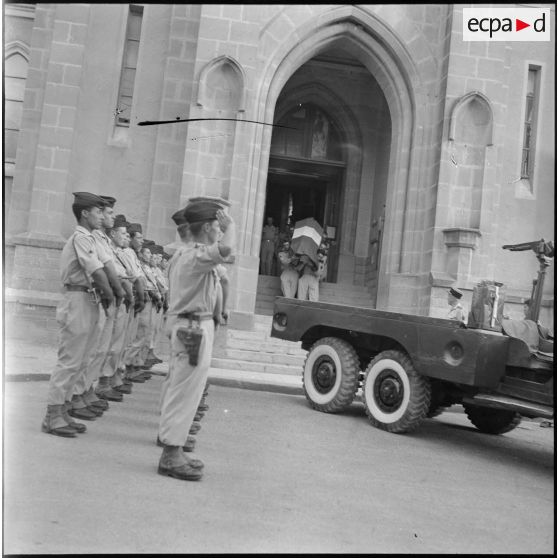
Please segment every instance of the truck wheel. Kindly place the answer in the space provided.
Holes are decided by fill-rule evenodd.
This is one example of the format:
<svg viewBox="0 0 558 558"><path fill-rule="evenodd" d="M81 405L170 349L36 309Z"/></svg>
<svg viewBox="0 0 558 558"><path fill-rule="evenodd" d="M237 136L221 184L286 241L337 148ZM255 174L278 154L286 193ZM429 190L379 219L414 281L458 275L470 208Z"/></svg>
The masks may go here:
<svg viewBox="0 0 558 558"><path fill-rule="evenodd" d="M409 357L405 353L395 350L388 350L377 355L370 363L365 372L365 378L363 386L363 394L367 415L373 426L392 433L404 433L415 429L426 416L430 408L431 390L429 380L416 372Z"/></svg>
<svg viewBox="0 0 558 558"><path fill-rule="evenodd" d="M513 411L502 409L497 409L486 407L468 405L464 404L463 406L466 414L472 424L479 430L484 433L493 434L503 434L512 430L518 426L521 421L521 415Z"/></svg>
<svg viewBox="0 0 558 558"><path fill-rule="evenodd" d="M326 337L319 340L312 345L305 361L303 371L303 383L304 393L311 406L315 409L324 412L333 413L341 411L351 404L357 391L360 371L360 365L358 356L354 348L347 342L341 339L333 337Z"/></svg>

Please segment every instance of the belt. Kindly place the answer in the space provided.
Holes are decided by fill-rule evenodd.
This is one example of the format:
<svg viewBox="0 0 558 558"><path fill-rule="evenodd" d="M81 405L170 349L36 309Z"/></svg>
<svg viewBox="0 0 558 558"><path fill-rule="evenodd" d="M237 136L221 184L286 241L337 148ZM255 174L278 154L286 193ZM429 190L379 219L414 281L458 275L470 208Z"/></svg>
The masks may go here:
<svg viewBox="0 0 558 558"><path fill-rule="evenodd" d="M65 284L64 287L65 287L67 291L72 291L89 292L90 288L85 286L75 285Z"/></svg>
<svg viewBox="0 0 558 558"><path fill-rule="evenodd" d="M206 320L213 319L213 314L210 312L187 312L183 313L179 313L176 318L200 321Z"/></svg>

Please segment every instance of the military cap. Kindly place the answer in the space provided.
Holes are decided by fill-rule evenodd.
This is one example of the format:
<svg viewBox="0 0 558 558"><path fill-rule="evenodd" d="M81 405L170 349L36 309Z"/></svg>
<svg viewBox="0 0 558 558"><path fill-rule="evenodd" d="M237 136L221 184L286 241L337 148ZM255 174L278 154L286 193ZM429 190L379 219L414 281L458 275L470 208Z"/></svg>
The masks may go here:
<svg viewBox="0 0 558 558"><path fill-rule="evenodd" d="M129 228L127 227L131 224L126 221L126 217L124 215L120 214L115 216L113 228L117 228L124 227Z"/></svg>
<svg viewBox="0 0 558 558"><path fill-rule="evenodd" d="M153 246L155 245L155 241L146 239L144 239L143 244L143 246L144 248Z"/></svg>
<svg viewBox="0 0 558 558"><path fill-rule="evenodd" d="M172 256L163 250L162 252L162 256L164 260L169 260Z"/></svg>
<svg viewBox="0 0 558 558"><path fill-rule="evenodd" d="M112 208L116 202L116 200L114 197L101 195L102 196L99 196L105 203L106 206Z"/></svg>
<svg viewBox="0 0 558 558"><path fill-rule="evenodd" d="M450 288L448 292L454 297L457 299L461 299L463 295L463 293L458 289Z"/></svg>
<svg viewBox="0 0 558 558"><path fill-rule="evenodd" d="M184 208L176 212L171 216L171 218L177 226L181 225L186 224L186 219L184 213Z"/></svg>
<svg viewBox="0 0 558 558"><path fill-rule="evenodd" d="M155 244L151 246L150 245L150 249L152 253L153 254L161 254L162 256L163 251L163 247L160 245Z"/></svg>
<svg viewBox="0 0 558 558"><path fill-rule="evenodd" d="M215 220L216 218L217 211L221 210L224 208L214 201L205 200L201 201L189 202L184 211L185 219L190 224L198 222L202 222Z"/></svg>
<svg viewBox="0 0 558 558"><path fill-rule="evenodd" d="M137 223L129 223L127 229L130 234L140 233L141 235L142 231L142 227L141 224Z"/></svg>
<svg viewBox="0 0 558 558"><path fill-rule="evenodd" d="M196 197L188 198L188 202L191 203L202 201L211 201L216 203L220 205L222 209L230 207L231 203L227 200L221 197L215 196L200 196Z"/></svg>
<svg viewBox="0 0 558 558"><path fill-rule="evenodd" d="M86 208L89 207L94 207L105 208L106 202L100 196L87 192L74 192L73 195L75 196L74 201L72 205L76 207Z"/></svg>

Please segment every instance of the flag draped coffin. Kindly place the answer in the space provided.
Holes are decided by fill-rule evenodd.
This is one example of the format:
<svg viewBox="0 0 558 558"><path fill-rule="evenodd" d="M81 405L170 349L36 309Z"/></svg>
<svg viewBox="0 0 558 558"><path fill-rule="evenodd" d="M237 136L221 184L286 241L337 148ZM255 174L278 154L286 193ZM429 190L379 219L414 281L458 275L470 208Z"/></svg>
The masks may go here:
<svg viewBox="0 0 558 558"><path fill-rule="evenodd" d="M323 229L315 219L311 218L307 218L296 222L291 241L291 248L294 253L298 255L306 255L318 266L318 249L322 240Z"/></svg>

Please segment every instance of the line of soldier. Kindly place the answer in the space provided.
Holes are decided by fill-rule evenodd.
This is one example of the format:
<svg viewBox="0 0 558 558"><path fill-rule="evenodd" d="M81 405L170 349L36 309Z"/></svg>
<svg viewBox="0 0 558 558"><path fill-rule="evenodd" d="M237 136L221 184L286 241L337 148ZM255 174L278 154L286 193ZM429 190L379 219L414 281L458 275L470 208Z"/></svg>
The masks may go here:
<svg viewBox="0 0 558 558"><path fill-rule="evenodd" d="M63 287L63 297L57 309L57 318L60 328L57 363L50 379L47 400L47 412L41 428L44 432L65 437L73 437L86 431L85 425L72 419L96 420L109 408L109 401L121 402L124 394L131 393L133 383L143 383L151 377L148 369L162 360L155 356L153 350L162 327L167 306L168 282L165 271L169 257L160 245L143 238L141 224L128 222L123 214L114 215L115 198L83 192L77 192L71 209L77 221L77 227L63 248L61 259L61 276Z"/></svg>

